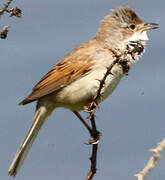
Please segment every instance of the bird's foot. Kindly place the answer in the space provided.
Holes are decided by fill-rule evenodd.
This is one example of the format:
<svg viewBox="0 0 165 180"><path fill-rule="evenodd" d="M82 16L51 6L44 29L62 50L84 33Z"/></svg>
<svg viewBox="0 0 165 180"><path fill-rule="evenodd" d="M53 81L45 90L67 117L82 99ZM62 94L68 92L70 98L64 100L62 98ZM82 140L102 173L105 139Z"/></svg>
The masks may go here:
<svg viewBox="0 0 165 180"><path fill-rule="evenodd" d="M98 131L92 131L91 136L89 142L86 142L84 143L88 145L93 144L98 144L100 140L100 136L103 135Z"/></svg>

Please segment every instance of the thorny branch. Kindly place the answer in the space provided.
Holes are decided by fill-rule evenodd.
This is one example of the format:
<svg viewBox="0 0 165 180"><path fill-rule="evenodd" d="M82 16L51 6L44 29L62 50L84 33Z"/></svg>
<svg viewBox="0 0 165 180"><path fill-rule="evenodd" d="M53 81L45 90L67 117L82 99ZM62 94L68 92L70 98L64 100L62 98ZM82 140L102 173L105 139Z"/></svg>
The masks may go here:
<svg viewBox="0 0 165 180"><path fill-rule="evenodd" d="M3 6L2 10L0 10L0 18L5 12L9 13L9 17L15 16L16 17L20 18L22 14L21 8L20 10L18 7L16 7L11 9L7 9L10 7L9 6L13 0L9 0L4 4L4 8ZM4 26L2 31L0 31L0 38L2 39L6 39L7 37L9 26Z"/></svg>
<svg viewBox="0 0 165 180"><path fill-rule="evenodd" d="M92 147L93 145L92 150L92 156L90 157L91 165L90 170L86 179L87 180L91 180L96 172L97 168L96 169L97 161L97 154L98 144L93 144Z"/></svg>
<svg viewBox="0 0 165 180"><path fill-rule="evenodd" d="M127 63L126 59L121 59L121 56L117 55L115 51L111 50L113 54L115 59L112 64L108 67L107 66L107 70L102 80L99 80L100 84L100 85L96 94L96 95L91 103L89 103L89 104L86 108L85 106L85 110L89 111L90 115L89 114L88 120L92 120L90 119L93 118L95 112L98 107L98 100L102 98L101 91L105 84L105 81L108 75L110 74L114 75L111 72L111 71L115 64L123 62L126 62ZM128 69L127 72L125 73L128 73ZM124 69L123 71L125 72Z"/></svg>
<svg viewBox="0 0 165 180"><path fill-rule="evenodd" d="M129 70L129 67L127 57L126 58L125 54L117 55L115 51L111 50L113 54L115 59L112 64L108 67L107 66L107 70L102 80L98 80L100 81L100 85L95 97L91 103L89 103L88 107L85 107L84 109L89 111L88 121L89 120L90 120L92 125L92 135L90 140L89 143L93 145L92 150L92 154L90 159L91 161L91 165L90 170L86 179L87 180L91 180L96 172L97 168L96 169L97 161L97 153L98 145L100 134L96 127L95 120L95 116L94 114L96 110L98 107L98 101L101 97L102 98L101 92L103 87L104 87L106 79L109 74L113 75L111 71L113 67L117 64L121 65L124 74L127 75ZM150 158L150 159L148 163L144 169L138 174L134 175L136 176L138 180L144 180L144 179L151 169L155 167L157 164L157 162L160 157L161 153L165 148L165 139L163 139L163 141L159 143L158 147L154 149L149 150L155 154ZM132 53L136 53L140 54L142 53L144 49L142 45L137 43L136 45L133 44L132 46L134 47L133 51L130 51L129 48L127 53L131 55L134 60L134 54Z"/></svg>
<svg viewBox="0 0 165 180"><path fill-rule="evenodd" d="M93 111L88 112L90 113L89 117L87 118L90 119L92 127L92 134L90 139L89 144L92 144L92 154L90 158L91 164L90 170L86 179L87 180L91 180L96 172L97 168L96 169L97 163L97 153L99 140L100 134L101 133L97 130L95 122L95 117ZM94 108L90 110L94 110L95 111L97 107Z"/></svg>
<svg viewBox="0 0 165 180"><path fill-rule="evenodd" d="M109 49L113 55L114 60L112 64L108 67L106 73L105 73L103 78L100 80L96 79L100 82L100 84L95 96L91 102L86 106L84 108L85 111L89 112L88 120L90 120L91 124L92 127L89 126L81 116L78 112L74 111L73 112L80 120L82 122L89 132L91 137L90 138L89 142L85 144L92 144L92 154L90 158L91 164L90 170L86 179L87 180L91 180L96 172L97 158L97 153L98 145L101 133L97 130L95 120L95 113L98 107L98 101L101 100L102 96L102 92L101 92L105 85L105 83L107 76L111 74L113 77L112 69L116 64L120 65L123 71L123 74L128 75L129 67L128 61L129 61L127 54L131 55L132 59L135 59L134 54L136 53L141 54L143 51L144 50L143 45L139 44L141 43L136 43L132 42L132 44L133 48L127 47L127 51L124 53L119 55L116 53L118 52L111 49Z"/></svg>
<svg viewBox="0 0 165 180"><path fill-rule="evenodd" d="M155 167L156 167L157 163L157 162L161 156L162 151L165 149L165 137L159 144L158 142L158 146L156 148L152 149L149 149L151 150L149 151L154 153L152 157L150 158L147 164L144 168L140 173L134 175L136 176L138 180L144 180L148 173Z"/></svg>
<svg viewBox="0 0 165 180"><path fill-rule="evenodd" d="M130 54L133 60L135 58L134 55L136 53L138 53L138 55L142 54L142 53L144 49L143 45L139 43L133 44L133 41L131 45L134 48L130 50L129 46L128 48L127 46L127 51L125 53L118 55L115 50L109 49L112 52L114 60L112 64L108 67L107 66L107 70L102 80L98 80L100 83L100 85L96 94L96 95L93 100L85 109L86 110L90 112L90 116L88 117L89 121L90 119L94 114L98 106L98 100L102 98L101 92L103 87L104 87L106 78L109 74L114 75L111 72L112 68L117 64L120 64L123 70L123 73L126 75L128 75L129 67L127 58L127 54Z"/></svg>
<svg viewBox="0 0 165 180"><path fill-rule="evenodd" d="M91 164L90 170L86 179L87 180L91 180L96 172L97 168L96 169L97 163L97 153L99 140L101 133L97 130L95 120L95 116L94 114L96 110L98 107L98 100L103 97L101 97L101 91L105 84L105 81L108 75L111 74L112 74L111 71L115 64L119 63L120 59L119 56L116 55L114 51L113 54L114 54L116 59L115 60L107 69L107 70L102 80L98 80L100 81L100 85L96 94L96 95L91 103L89 103L88 107L84 107L86 108L84 109L89 111L88 121L89 119L91 122L92 128L92 132L91 137L89 143L90 144L92 144L92 154L90 158Z"/></svg>

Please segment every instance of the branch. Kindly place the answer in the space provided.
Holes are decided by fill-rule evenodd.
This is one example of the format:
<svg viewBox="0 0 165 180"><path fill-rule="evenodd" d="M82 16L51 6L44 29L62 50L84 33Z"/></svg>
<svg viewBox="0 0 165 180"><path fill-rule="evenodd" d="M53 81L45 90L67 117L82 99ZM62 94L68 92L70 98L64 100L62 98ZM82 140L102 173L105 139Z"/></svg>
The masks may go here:
<svg viewBox="0 0 165 180"><path fill-rule="evenodd" d="M91 122L92 128L90 142L89 140L88 144L92 144L92 154L90 158L91 164L90 170L86 179L87 180L91 180L96 172L97 168L96 169L97 163L97 155L98 145L101 133L97 130L95 121L95 117L94 112L95 114L97 107L98 109L98 101L101 97L102 99L101 92L101 91L105 84L105 81L108 75L111 74L112 74L111 71L115 64L119 63L120 61L119 55L118 57L115 53L115 52L112 51L114 55L115 60L113 62L107 69L107 70L102 80L99 80L100 84L100 85L96 94L92 102L88 104L88 106L83 109L87 110L89 113L88 120L92 121Z"/></svg>
<svg viewBox="0 0 165 180"><path fill-rule="evenodd" d="M112 52L114 60L112 64L108 67L107 66L107 70L102 80L97 79L100 83L100 85L96 94L92 102L88 104L88 106L83 109L86 110L90 112L90 116L88 117L89 121L90 119L94 114L96 110L98 107L98 100L102 98L101 91L105 84L106 79L109 74L114 75L111 72L112 68L117 64L121 65L121 66L123 70L123 74L128 75L129 68L128 61L126 55L127 57L127 53L128 53L132 56L133 56L132 52L129 51L123 54L118 55L114 50L110 49L111 53Z"/></svg>
<svg viewBox="0 0 165 180"><path fill-rule="evenodd" d="M0 10L0 16L1 16L6 12L10 14L9 18L10 17L14 16L19 18L22 16L22 12L21 9L20 9L17 7L11 9L7 9L9 8L9 6L13 0L9 0L4 4L4 8L3 6L2 10ZM4 26L2 31L0 31L0 39L6 39L7 37L9 26Z"/></svg>
<svg viewBox="0 0 165 180"><path fill-rule="evenodd" d="M113 56L114 59L112 64L108 67L107 66L107 70L102 80L98 80L100 83L99 87L95 96L92 101L92 102L89 103L87 107L83 108L89 112L88 120L92 121L91 122L92 127L91 136L90 140L88 144L92 144L93 145L92 150L92 154L90 159L91 161L91 167L87 177L86 180L91 180L96 172L97 158L97 153L98 145L101 133L97 130L95 122L95 115L94 115L98 107L98 100L102 98L101 92L102 90L103 87L104 89L106 79L109 74L113 75L111 71L112 69L116 64L121 65L121 66L123 70L123 74L127 75L129 70L128 60L127 57L127 53L129 53L134 59L133 52L134 51L129 51L129 48L128 51L129 52L119 55L115 52L116 51L110 50L112 52ZM138 52L140 53L141 49L138 49ZM136 49L137 52L137 47L135 47Z"/></svg>
<svg viewBox="0 0 165 180"><path fill-rule="evenodd" d="M14 16L20 18L22 15L22 10L17 7L10 9L8 9L9 6L13 0L8 0L8 2L4 4L4 6L2 10L0 12L0 16L4 14L6 12L10 14L9 18L10 17Z"/></svg>
<svg viewBox="0 0 165 180"><path fill-rule="evenodd" d="M87 110L91 110L89 112L89 116L88 118L91 122L92 128L90 142L89 140L88 144L92 144L92 154L90 158L91 164L90 170L86 179L87 180L91 180L96 172L97 168L96 169L97 163L97 155L98 145L101 133L97 130L95 121L95 117L94 113L96 110L97 106L93 107L95 106L91 107L92 108Z"/></svg>
<svg viewBox="0 0 165 180"><path fill-rule="evenodd" d="M91 164L90 170L86 179L87 180L91 180L96 172L97 168L96 169L97 163L97 155L98 145L99 141L100 133L97 129L96 127L95 118L94 114L90 111L89 113L90 113L89 117L87 118L90 119L92 127L92 131L91 136L89 143L90 144L92 144L92 154L90 158ZM93 110L95 111L94 107Z"/></svg>
<svg viewBox="0 0 165 180"><path fill-rule="evenodd" d="M138 180L144 180L145 178L152 169L156 167L157 163L157 162L161 156L162 151L165 149L165 137L159 144L158 142L158 146L156 148L152 149L150 149L150 153L151 152L155 153L153 155L149 160L147 164L141 172L137 174L135 174L135 178L136 176Z"/></svg>
<svg viewBox="0 0 165 180"><path fill-rule="evenodd" d="M96 172L97 168L96 169L97 161L97 156L98 144L93 144L92 150L92 154L90 158L91 164L90 170L86 179L87 180L91 180Z"/></svg>
<svg viewBox="0 0 165 180"><path fill-rule="evenodd" d="M98 90L96 95L91 103L88 103L90 104L86 107L84 109L90 112L90 114L88 118L88 120L91 120L93 117L95 112L98 107L98 101L101 97L102 99L101 91L104 86L105 82L106 79L109 74L113 74L111 73L111 69L112 69L114 65L118 63L119 59L117 59L109 66L111 67L108 67L106 72L102 80L98 80L100 81L100 86Z"/></svg>
<svg viewBox="0 0 165 180"><path fill-rule="evenodd" d="M4 14L4 12L7 12L9 6L13 0L7 0L9 1L5 3L3 8L0 12L0 16Z"/></svg>

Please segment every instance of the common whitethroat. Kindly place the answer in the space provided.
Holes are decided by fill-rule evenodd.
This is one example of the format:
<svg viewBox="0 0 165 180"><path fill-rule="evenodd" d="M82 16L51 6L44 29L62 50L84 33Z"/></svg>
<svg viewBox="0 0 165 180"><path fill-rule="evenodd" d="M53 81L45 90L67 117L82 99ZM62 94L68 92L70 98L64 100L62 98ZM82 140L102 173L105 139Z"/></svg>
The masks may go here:
<svg viewBox="0 0 165 180"><path fill-rule="evenodd" d="M53 110L59 107L67 108L73 112L78 116L78 111L84 110L84 107L90 103L95 96L100 85L100 81L103 79L108 67L113 64L117 57L122 60L115 64L114 64L108 76L106 77L105 84L101 91L101 97L98 104L110 95L119 83L121 79L138 60L144 51L145 42L148 40L147 31L149 30L158 28L158 24L152 23L147 23L141 20L133 10L129 7L119 7L111 11L113 12L102 20L101 25L95 37L82 44L67 55L49 72L45 75L33 89L31 94L20 103L21 106L32 102L37 101L36 109L33 122L24 140L14 158L9 169L9 175L14 177L17 173L28 153L40 129Z"/></svg>

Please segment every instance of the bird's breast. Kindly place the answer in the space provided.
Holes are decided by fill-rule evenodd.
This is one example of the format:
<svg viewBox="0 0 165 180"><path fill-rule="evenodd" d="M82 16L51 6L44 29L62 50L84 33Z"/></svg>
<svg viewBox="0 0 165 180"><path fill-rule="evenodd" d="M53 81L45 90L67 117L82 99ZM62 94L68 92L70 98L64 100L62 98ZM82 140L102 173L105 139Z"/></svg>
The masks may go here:
<svg viewBox="0 0 165 180"><path fill-rule="evenodd" d="M55 94L54 99L56 102L57 106L67 108L73 110L83 110L85 106L87 106L97 94L100 87L100 84L103 79L107 69L106 67L99 68L94 70L87 75L75 81L62 89L57 93ZM100 102L107 98L113 91L115 89L123 75L122 70L122 68L117 65L113 67L112 71L106 78L103 86L100 93L101 97L98 102Z"/></svg>

